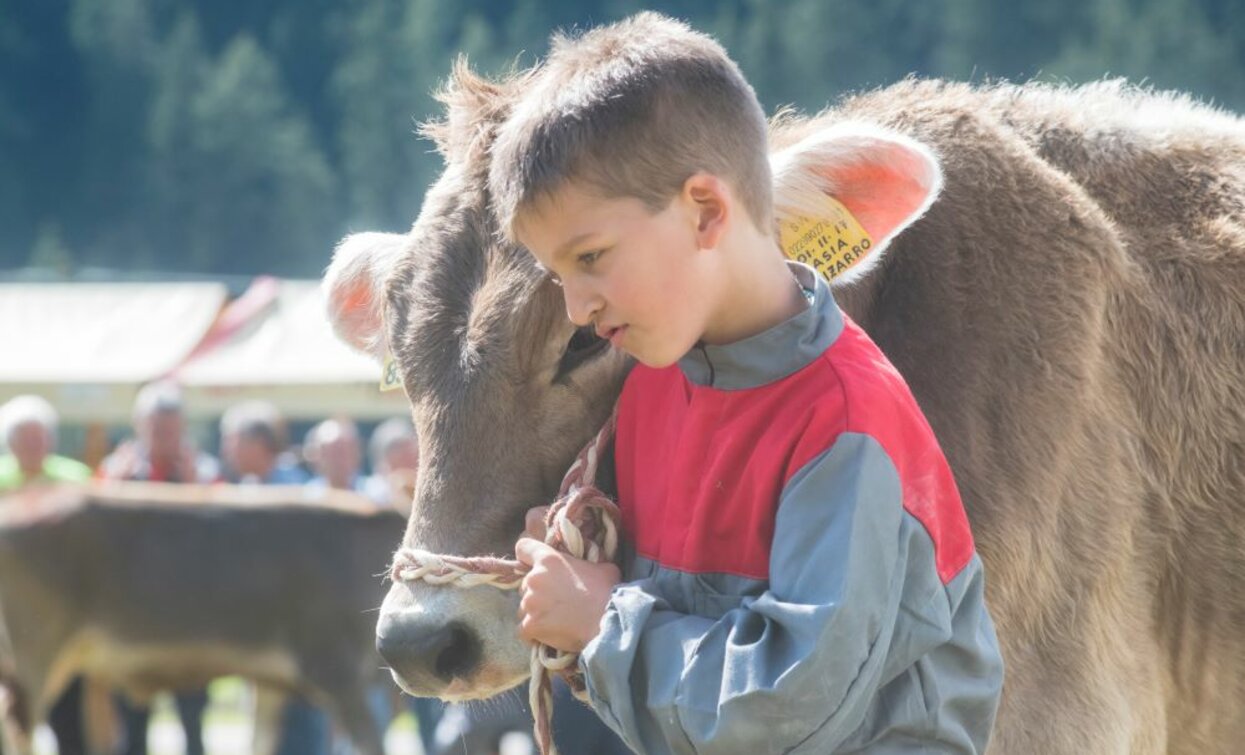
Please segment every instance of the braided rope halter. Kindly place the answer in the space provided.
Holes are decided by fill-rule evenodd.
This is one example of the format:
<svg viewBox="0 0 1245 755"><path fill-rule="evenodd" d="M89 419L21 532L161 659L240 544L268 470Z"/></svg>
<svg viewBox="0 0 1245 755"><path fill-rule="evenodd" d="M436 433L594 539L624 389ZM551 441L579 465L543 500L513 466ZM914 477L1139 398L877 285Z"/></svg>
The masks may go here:
<svg viewBox="0 0 1245 755"><path fill-rule="evenodd" d="M619 509L594 485L601 455L614 434L617 414L613 412L596 437L581 451L563 479L558 497L546 514L546 543L566 554L595 563L617 560ZM464 557L436 554L419 549L403 548L396 553L391 571L393 581L406 583L421 581L431 584L466 588L487 585L503 590L518 589L529 568L520 561L493 557ZM587 700L586 684L577 663L579 653L566 652L539 643L531 649L529 701L533 713L535 738L543 754L558 755L552 739L552 676L556 674L562 677L579 700Z"/></svg>

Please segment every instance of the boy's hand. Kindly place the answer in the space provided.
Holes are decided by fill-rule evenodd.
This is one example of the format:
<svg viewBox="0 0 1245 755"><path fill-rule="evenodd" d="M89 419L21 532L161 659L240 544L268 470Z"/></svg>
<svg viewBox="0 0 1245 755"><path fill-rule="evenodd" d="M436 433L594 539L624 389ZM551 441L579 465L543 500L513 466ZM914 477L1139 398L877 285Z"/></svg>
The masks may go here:
<svg viewBox="0 0 1245 755"><path fill-rule="evenodd" d="M567 652L580 652L596 635L613 587L621 581L620 571L614 563L594 563L569 556L538 540L526 537L517 541L515 550L518 560L530 566L531 570L524 578L520 587L521 600L518 614L520 637L529 642L539 642Z"/></svg>
<svg viewBox="0 0 1245 755"><path fill-rule="evenodd" d="M529 509L525 515L525 528L522 537L532 538L542 542L545 540L546 531L545 520L550 507L547 505Z"/></svg>

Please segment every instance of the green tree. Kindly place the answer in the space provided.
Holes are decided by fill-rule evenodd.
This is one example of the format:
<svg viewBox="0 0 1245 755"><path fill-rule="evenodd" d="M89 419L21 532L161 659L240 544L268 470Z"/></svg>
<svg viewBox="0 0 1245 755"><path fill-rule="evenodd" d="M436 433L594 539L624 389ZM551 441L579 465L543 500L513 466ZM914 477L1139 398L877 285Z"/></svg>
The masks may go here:
<svg viewBox="0 0 1245 755"><path fill-rule="evenodd" d="M536 3L522 1L515 9L523 15L523 22L512 27L505 16L499 27L494 3L462 3L451 13L437 0L382 0L354 5L339 65L331 80L331 93L338 115L338 144L339 166L349 209L347 226L400 229L412 223L425 189L440 170L440 159L432 151L432 144L416 137L418 123L440 115L440 106L432 96L448 74L455 56L464 53L478 70L497 71L510 63L527 42L521 36L535 29Z"/></svg>
<svg viewBox="0 0 1245 755"><path fill-rule="evenodd" d="M148 244L134 251L141 264L158 267L171 250L185 251L189 219L195 216L201 197L196 196L201 174L210 169L197 149L195 138L197 132L193 103L205 85L213 64L204 48L197 15L187 9L179 15L158 54L158 63L153 85L154 90L145 130L148 153L143 214Z"/></svg>
<svg viewBox="0 0 1245 755"><path fill-rule="evenodd" d="M55 207L55 215L72 246L84 249L84 261L123 267L151 258L150 244L138 211L145 197L146 143L144 121L152 95L151 82L159 44L151 0L74 0L68 16L69 32L82 66L83 74L91 95L70 139L78 152L73 179L62 188L70 200Z"/></svg>
<svg viewBox="0 0 1245 755"><path fill-rule="evenodd" d="M1237 108L1245 107L1245 80L1240 76L1226 76L1222 73L1240 66L1244 41L1233 33L1241 27L1216 28L1203 6L1195 0L1094 0L1088 6L1092 20L1086 32L1075 37L1050 63L1048 70L1054 75L1074 81L1093 80L1107 75L1124 77L1165 89L1191 90Z"/></svg>
<svg viewBox="0 0 1245 755"><path fill-rule="evenodd" d="M455 56L465 52L477 70L494 72L544 56L551 30L593 27L654 6L720 38L770 109L788 103L816 111L846 91L887 84L909 73L971 79L1049 77L1074 83L1119 74L1245 109L1245 0L1055 0L1011 5L990 0L877 0L865 5L841 0L520 0L508 4L489 0L260 0L244 3L171 0L0 0L0 267L26 264L32 250L80 265L316 275L341 233L361 228L403 229L414 219L425 189L441 169L441 161L415 133L418 122L441 115L431 94L448 73Z"/></svg>
<svg viewBox="0 0 1245 755"><path fill-rule="evenodd" d="M337 145L340 172L347 200L349 226L399 228L413 219L423 187L434 171L436 163L425 154L429 146L418 143L413 134L417 119L431 108L429 93L444 68L437 57L446 46L445 14L432 2L401 3L391 0L353 3L339 64L330 81L330 92L337 114Z"/></svg>
<svg viewBox="0 0 1245 755"><path fill-rule="evenodd" d="M945 37L934 58L933 73L959 79L1006 78L1014 80L1027 80L1043 72L1050 60L1057 56L1068 41L1090 25L1092 21L1088 5L1084 0L1046 0L1040 3L1002 3L995 0L947 0L944 21Z"/></svg>
<svg viewBox="0 0 1245 755"><path fill-rule="evenodd" d="M48 0L34 3L17 0L0 0L0 267L15 267L24 264L42 219L78 202L75 191L79 166L83 156L79 135L90 94L78 54L68 33L69 0Z"/></svg>
<svg viewBox="0 0 1245 755"><path fill-rule="evenodd" d="M39 229L27 263L31 267L52 271L64 275L72 271L74 264L74 258L72 253L65 244L58 226L53 223L45 223Z"/></svg>
<svg viewBox="0 0 1245 755"><path fill-rule="evenodd" d="M176 212L171 221L182 237L173 243L185 266L211 272L250 272L265 270L281 274L315 274L321 266L312 263L311 250L319 248L332 233L333 177L324 155L316 148L306 121L286 98L274 64L250 35L238 36L202 75L202 83L184 99L170 93L173 101L152 126L159 143L185 152L175 175L181 185L174 190L186 193L170 201ZM193 69L179 73L182 82L193 84L196 75Z"/></svg>

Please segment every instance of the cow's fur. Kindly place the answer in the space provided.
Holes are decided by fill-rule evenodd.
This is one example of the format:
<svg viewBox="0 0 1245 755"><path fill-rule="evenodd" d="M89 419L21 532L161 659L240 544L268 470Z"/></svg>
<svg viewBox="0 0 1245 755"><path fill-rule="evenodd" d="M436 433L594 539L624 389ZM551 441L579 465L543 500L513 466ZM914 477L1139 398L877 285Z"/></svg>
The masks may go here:
<svg viewBox="0 0 1245 755"><path fill-rule="evenodd" d="M988 574L988 597L1007 661L1007 681L996 741L1000 752L1229 752L1245 730L1238 712L1245 701L1245 595L1235 588L1245 576L1245 454L1245 125L1175 95L1153 95L1110 82L1076 90L1033 86L980 89L934 82L910 82L847 101L827 117L779 124L773 135L777 144L796 142L836 119L864 119L915 137L938 152L946 186L926 217L899 238L875 275L839 297L906 376L941 441L960 484Z"/></svg>
<svg viewBox="0 0 1245 755"><path fill-rule="evenodd" d="M783 116L772 125L772 144L801 166L777 187L777 207L800 207L800 186L836 187L814 144L834 128L896 134L924 145L941 165L942 193L872 267L835 295L904 374L933 426L955 471L987 571L987 595L1006 659L1007 677L992 753L1236 753L1245 737L1245 477L1245 123L1180 96L1150 93L1111 81L1085 87L970 85L915 80L852 97L817 117ZM423 444L423 471L405 543L457 553L507 552L525 508L549 500L560 472L608 411L627 365L605 353L565 371L570 332L556 291L544 283L523 251L498 241L485 187L487 140L512 90L459 71L450 87L446 171L429 196L387 280L386 337L402 368ZM474 653L446 648L434 673L416 661L397 669L406 686L447 696L483 695L522 677L526 655L514 635L514 604L490 592L394 586L379 624L381 638L429 630L429 611L473 631Z"/></svg>
<svg viewBox="0 0 1245 755"><path fill-rule="evenodd" d="M221 675L242 675L283 691L302 693L331 712L362 752L380 755L383 745L366 703L367 687L377 679L380 662L373 649L374 610L381 601L386 559L403 526L401 516L339 491L107 482L93 487L33 488L0 500L0 679L15 705L8 720L18 747L27 749L32 726L44 720L52 703L75 674L100 679L143 702L158 690L196 688Z"/></svg>

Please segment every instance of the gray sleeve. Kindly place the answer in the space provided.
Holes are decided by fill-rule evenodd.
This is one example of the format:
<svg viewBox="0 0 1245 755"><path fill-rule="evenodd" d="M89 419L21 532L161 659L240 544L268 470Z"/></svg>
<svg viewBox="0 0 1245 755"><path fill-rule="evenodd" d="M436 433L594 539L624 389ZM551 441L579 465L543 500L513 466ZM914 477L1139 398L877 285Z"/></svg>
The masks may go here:
<svg viewBox="0 0 1245 755"><path fill-rule="evenodd" d="M643 582L621 584L613 594L597 638L585 650L581 659L593 705L611 727L639 752L757 753L799 751L823 753L835 750L862 722L883 679L900 609L907 549L901 546L902 507L900 481L891 460L872 437L848 432L798 472L783 490L775 524L768 589L715 620L676 612ZM917 622L946 622L946 603L926 617L906 617Z"/></svg>

